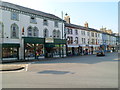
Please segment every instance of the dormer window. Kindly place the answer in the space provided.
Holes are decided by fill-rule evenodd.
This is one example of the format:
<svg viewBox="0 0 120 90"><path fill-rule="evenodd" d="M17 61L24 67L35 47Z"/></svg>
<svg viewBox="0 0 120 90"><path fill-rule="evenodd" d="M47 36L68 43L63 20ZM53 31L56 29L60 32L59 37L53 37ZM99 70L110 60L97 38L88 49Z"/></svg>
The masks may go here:
<svg viewBox="0 0 120 90"><path fill-rule="evenodd" d="M36 24L37 22L36 23L36 18L32 16L30 18L30 23L32 23Z"/></svg>

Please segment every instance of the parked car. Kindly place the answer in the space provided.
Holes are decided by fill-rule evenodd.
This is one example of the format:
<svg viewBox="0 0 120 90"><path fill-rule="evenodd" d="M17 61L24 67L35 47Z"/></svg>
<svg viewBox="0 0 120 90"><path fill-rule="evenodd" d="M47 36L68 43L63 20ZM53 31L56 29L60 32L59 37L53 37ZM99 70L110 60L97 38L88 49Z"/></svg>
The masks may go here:
<svg viewBox="0 0 120 90"><path fill-rule="evenodd" d="M99 50L101 51L97 51L96 56L105 56L105 54L103 50Z"/></svg>

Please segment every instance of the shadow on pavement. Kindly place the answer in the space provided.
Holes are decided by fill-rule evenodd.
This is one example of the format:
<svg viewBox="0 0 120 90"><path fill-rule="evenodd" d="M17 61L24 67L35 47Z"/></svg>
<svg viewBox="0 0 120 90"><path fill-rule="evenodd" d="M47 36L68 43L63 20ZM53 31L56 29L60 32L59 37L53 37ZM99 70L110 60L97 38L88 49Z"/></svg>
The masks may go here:
<svg viewBox="0 0 120 90"><path fill-rule="evenodd" d="M42 74L74 74L74 73L67 71L62 71L50 70L45 70L37 73Z"/></svg>

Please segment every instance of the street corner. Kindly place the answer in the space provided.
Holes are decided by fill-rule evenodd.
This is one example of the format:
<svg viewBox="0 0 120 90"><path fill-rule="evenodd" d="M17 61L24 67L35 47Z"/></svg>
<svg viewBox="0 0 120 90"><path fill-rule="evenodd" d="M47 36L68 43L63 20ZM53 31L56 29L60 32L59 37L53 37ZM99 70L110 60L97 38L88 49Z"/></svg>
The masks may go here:
<svg viewBox="0 0 120 90"><path fill-rule="evenodd" d="M13 64L1 64L0 67L0 72L7 71L15 71L25 69L26 65L27 64L17 64L19 65Z"/></svg>

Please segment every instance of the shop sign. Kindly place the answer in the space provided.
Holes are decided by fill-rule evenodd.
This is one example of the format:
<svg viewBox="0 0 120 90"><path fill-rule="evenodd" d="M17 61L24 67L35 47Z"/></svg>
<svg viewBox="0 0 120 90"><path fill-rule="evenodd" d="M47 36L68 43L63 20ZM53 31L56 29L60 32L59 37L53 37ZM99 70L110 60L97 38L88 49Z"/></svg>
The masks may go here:
<svg viewBox="0 0 120 90"><path fill-rule="evenodd" d="M54 43L54 39L52 38L45 38L45 43Z"/></svg>

